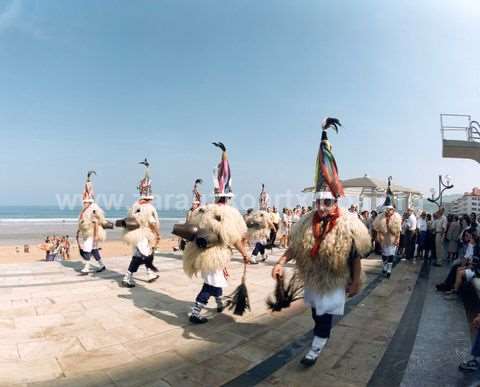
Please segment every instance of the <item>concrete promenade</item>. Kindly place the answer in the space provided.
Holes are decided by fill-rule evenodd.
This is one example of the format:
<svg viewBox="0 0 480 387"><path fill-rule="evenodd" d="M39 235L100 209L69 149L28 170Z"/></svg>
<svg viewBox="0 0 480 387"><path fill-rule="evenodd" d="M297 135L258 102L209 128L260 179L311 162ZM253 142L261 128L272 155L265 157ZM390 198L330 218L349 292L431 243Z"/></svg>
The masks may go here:
<svg viewBox="0 0 480 387"><path fill-rule="evenodd" d="M3 265L0 275L0 386L221 386L253 369L260 369L267 360L300 337L311 331L313 324L309 310L305 310L301 301L284 312L272 314L266 309L265 298L275 289L270 274L271 268L281 251L277 251L268 263L248 267L247 281L252 310L240 318L227 311L217 315L213 299L207 311L212 321L202 326L190 326L187 314L202 283L200 279L191 280L183 274L180 254L161 254L155 258L161 277L154 283L142 282L143 268L138 271L137 287L130 290L118 285L129 262L129 257L106 259L108 271L96 275L78 276L81 262L13 264ZM297 365L302 354L296 355L257 384L263 386L358 386L367 384L394 334L414 286L419 266L403 263L397 266L391 279L378 282L380 261L374 257L363 261L367 284L378 281L335 327L330 342L314 368L305 371ZM238 285L242 271L242 261L236 256L231 268L227 295Z"/></svg>

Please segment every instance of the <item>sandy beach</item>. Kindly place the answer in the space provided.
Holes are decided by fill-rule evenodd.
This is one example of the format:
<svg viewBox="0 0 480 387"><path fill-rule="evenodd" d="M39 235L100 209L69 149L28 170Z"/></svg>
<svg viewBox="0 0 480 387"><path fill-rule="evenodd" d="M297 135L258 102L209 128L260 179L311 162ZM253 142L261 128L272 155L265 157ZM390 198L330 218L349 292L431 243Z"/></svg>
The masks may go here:
<svg viewBox="0 0 480 387"><path fill-rule="evenodd" d="M45 261L45 252L40 249L38 245L30 245L30 249L29 253L24 253L23 246L17 245L0 245L0 264L5 263L20 263L40 261ZM117 240L107 241L102 244L102 255L105 257L127 256L131 254L131 249L124 242ZM176 239L169 237L161 240L158 250L168 252L172 251L173 246L176 246ZM70 260L80 260L78 248L73 240L70 256L71 254Z"/></svg>

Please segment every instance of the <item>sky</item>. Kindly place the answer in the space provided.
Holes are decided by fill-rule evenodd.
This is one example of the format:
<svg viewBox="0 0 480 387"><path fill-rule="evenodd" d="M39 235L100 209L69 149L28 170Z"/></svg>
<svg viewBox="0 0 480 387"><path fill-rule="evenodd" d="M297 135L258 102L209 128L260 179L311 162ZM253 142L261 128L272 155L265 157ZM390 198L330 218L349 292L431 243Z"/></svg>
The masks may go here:
<svg viewBox="0 0 480 387"><path fill-rule="evenodd" d="M480 51L478 47L480 3L474 0L383 1L379 0L348 1L295 0L232 1L138 0L134 1L0 0L0 185L0 205L37 204L56 204L56 195L80 193L87 170L96 169L96 192L133 194L144 171L137 161L149 157L155 194L190 193L195 177L204 178L204 191L212 191L211 172L221 157L211 141L223 141L228 147L235 194L258 193L263 182L270 193L297 192L312 184L316 154L321 134L322 117L338 117L343 124L339 133L330 135L342 179L367 175L381 179L391 175L397 184L414 187L428 195L441 173L452 175L456 193L480 185L477 162L441 158L440 113L465 113L480 121Z"/></svg>

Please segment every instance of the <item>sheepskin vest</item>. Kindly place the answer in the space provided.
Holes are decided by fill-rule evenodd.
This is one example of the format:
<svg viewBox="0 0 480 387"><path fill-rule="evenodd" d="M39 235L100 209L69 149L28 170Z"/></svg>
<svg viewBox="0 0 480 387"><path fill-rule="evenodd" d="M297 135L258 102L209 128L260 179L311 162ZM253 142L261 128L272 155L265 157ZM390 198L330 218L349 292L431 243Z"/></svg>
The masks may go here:
<svg viewBox="0 0 480 387"><path fill-rule="evenodd" d="M376 217L373 223L373 228L377 233L377 239L380 243L382 247L393 246L400 236L402 219L400 215L396 212L394 212L387 223L387 219L384 212Z"/></svg>
<svg viewBox="0 0 480 387"><path fill-rule="evenodd" d="M312 222L316 211L312 211L303 216L293 229L291 236L291 243L287 251L287 258L295 260L297 276L303 280L305 287L322 293L346 286L350 276L350 272L348 260L353 248L357 256L365 256L371 251L371 239L367 229L357 216L341 211L335 225L321 242L317 253L312 258L311 254L315 241L312 228Z"/></svg>
<svg viewBox="0 0 480 387"><path fill-rule="evenodd" d="M247 230L245 222L238 210L228 205L208 204L193 211L189 219L189 223L210 231L218 235L219 239L219 243L206 249L199 248L195 242L188 242L183 253L183 268L185 273L190 277L199 273L211 273L226 268L232 256L232 249L234 245L245 237Z"/></svg>

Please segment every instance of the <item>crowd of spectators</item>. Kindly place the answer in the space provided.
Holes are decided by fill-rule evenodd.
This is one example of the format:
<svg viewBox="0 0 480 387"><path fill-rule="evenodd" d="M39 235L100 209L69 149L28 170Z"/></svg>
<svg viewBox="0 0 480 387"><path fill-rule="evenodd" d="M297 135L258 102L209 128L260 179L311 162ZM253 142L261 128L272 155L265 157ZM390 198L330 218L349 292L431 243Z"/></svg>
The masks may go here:
<svg viewBox="0 0 480 387"><path fill-rule="evenodd" d="M44 242L40 246L41 249L45 251L45 261L57 261L66 260L70 259L70 252L71 246L70 241L68 235L62 236L47 236Z"/></svg>

